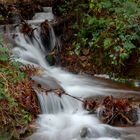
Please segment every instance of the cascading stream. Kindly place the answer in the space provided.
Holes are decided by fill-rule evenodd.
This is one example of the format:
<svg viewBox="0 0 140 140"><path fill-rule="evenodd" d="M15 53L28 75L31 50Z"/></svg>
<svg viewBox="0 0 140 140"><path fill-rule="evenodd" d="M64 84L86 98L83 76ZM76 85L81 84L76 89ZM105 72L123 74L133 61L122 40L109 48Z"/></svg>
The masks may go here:
<svg viewBox="0 0 140 140"><path fill-rule="evenodd" d="M99 121L95 115L89 115L83 107L82 102L79 101L66 95L62 95L62 97L58 97L53 91L53 90L46 95L43 91L38 90L38 88L34 87L38 97L41 106L42 112L37 121L38 130L30 137L26 139L31 140L139 140L139 137L133 133L138 133L139 128L135 128L134 131L128 130L132 132L126 132L125 129L121 128L112 127L108 125L103 124ZM40 84L45 88L57 89L58 88L63 89L65 92L82 100L82 99L93 96L102 96L121 93L132 93L135 91L129 91L110 88L104 83L102 83L84 76L72 74L65 71L60 68L54 67L49 66L45 58L46 56L46 51L42 43L41 43L39 27L36 25L37 30L35 30L35 39L31 40L26 36L21 33L17 32L17 37L15 38L15 42L18 47L13 48L13 53L16 60L21 62L24 64L30 64L36 67L40 67L45 72L40 76L35 76L31 78ZM35 16L34 16L33 20L28 22L33 24L36 23L38 24L47 19L49 22L55 18L49 8L45 8L47 13L45 14L48 16L38 16L42 13L39 13ZM50 36L52 40L50 44L53 49L56 44L56 39L54 39L55 35L52 27L51 26Z"/></svg>

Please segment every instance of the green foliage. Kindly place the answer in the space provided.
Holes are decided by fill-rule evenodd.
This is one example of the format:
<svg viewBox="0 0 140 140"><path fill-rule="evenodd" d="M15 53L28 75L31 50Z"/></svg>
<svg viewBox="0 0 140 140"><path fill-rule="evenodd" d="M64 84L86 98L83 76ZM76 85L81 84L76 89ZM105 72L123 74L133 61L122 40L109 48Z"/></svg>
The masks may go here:
<svg viewBox="0 0 140 140"><path fill-rule="evenodd" d="M81 13L84 9L88 8L88 4L85 4L85 1L83 0L78 1L80 0L61 0L63 1L58 1L58 3L56 3L56 6L54 8L55 13L58 14L65 16L69 14L73 14L73 12L76 16L80 16L78 15L83 13Z"/></svg>
<svg viewBox="0 0 140 140"><path fill-rule="evenodd" d="M111 47L113 41L112 38L106 38L104 41L104 45L103 45L105 50Z"/></svg>
<svg viewBox="0 0 140 140"><path fill-rule="evenodd" d="M71 9L73 6L72 7L73 3L71 0L62 0L64 1L59 1L59 5L58 6L56 2L55 11L57 11L56 14L60 13L61 15L65 15L69 13L67 12L69 12L73 9Z"/></svg>
<svg viewBox="0 0 140 140"><path fill-rule="evenodd" d="M2 62L7 61L9 60L8 52L7 54L8 49L3 47L0 47L0 61L4 61Z"/></svg>
<svg viewBox="0 0 140 140"><path fill-rule="evenodd" d="M110 67L110 70L117 70L114 72L120 72L122 67L126 67L124 66L128 63L132 63L130 62L129 61L134 52L136 52L138 57L140 54L140 41L139 43L140 37L140 1L130 0L90 0L88 4L88 9L84 11L83 15L80 18L79 26L73 26L73 27L77 33L75 36L75 39L73 44L75 47L75 52L78 56L82 54L80 53L83 48L90 48L94 55L93 57L95 65L101 65L104 67ZM99 57L100 59L100 63L97 61ZM87 5L87 3L84 4Z"/></svg>

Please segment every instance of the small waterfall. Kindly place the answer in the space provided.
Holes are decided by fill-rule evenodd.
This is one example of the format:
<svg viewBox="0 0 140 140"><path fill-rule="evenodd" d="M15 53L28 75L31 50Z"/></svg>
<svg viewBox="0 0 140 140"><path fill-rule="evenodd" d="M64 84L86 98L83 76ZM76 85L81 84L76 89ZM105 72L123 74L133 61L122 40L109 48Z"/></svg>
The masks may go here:
<svg viewBox="0 0 140 140"><path fill-rule="evenodd" d="M89 78L84 76L72 74L61 69L62 68L48 66L49 65L45 58L47 53L44 45L43 45L39 35L40 35L40 28L38 27L39 23L47 19L49 21L53 20L55 16L44 16L40 17L37 14L33 19L33 20L28 22L37 28L35 31L35 38L31 39L21 33L17 32L17 35L15 39L15 43L18 47L13 48L13 52L15 60L19 61L24 64L30 64L36 66L34 67L39 67L43 70L43 74L40 76L35 76L31 78L41 85L44 88L49 88L53 90L47 93L40 91L37 87L33 87L37 94L40 104L42 112L39 116L37 123L38 130L31 136L26 140L88 140L140 140L134 134L130 132L125 132L124 128L117 128L109 126L110 125L103 124L99 121L95 115L88 115L82 105L82 102L71 97L63 94L59 97L54 91L56 89L60 89L72 96L74 96L82 100L82 99L93 96L100 96L107 95L130 92L132 93L134 91L129 91L110 88L105 84ZM50 27L50 43L52 50L55 46L57 41L56 42L55 34L52 27ZM48 15L48 9L46 8L47 13ZM49 12L50 15L50 9Z"/></svg>
<svg viewBox="0 0 140 140"><path fill-rule="evenodd" d="M51 25L49 23L49 30L50 42L49 47L51 52L55 47L56 45L56 37L53 29Z"/></svg>
<svg viewBox="0 0 140 140"><path fill-rule="evenodd" d="M38 13L36 13L34 17L33 16L32 20L29 20L28 23L31 24L38 24L42 22L47 19L49 21L51 21L55 19L55 17L52 12L52 7L45 7L43 8L44 12Z"/></svg>

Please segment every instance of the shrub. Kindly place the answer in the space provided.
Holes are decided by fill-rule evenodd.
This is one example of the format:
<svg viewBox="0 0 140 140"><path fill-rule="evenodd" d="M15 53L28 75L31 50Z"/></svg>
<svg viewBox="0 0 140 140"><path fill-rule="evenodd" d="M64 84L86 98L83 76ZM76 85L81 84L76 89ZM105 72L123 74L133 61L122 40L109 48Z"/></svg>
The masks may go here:
<svg viewBox="0 0 140 140"><path fill-rule="evenodd" d="M74 29L78 32L75 37L74 43L73 43L75 47L75 51L77 55L82 55L82 52L81 54L83 48L90 48L90 49L93 53L94 54L92 58L95 65L99 66L106 67L108 71L112 71L116 73L122 73L122 72L128 64L135 64L139 62L140 48L140 11L140 1L128 0L99 0L93 1L95 0L90 0L88 4L88 10L82 15L80 21L80 25L74 26Z"/></svg>

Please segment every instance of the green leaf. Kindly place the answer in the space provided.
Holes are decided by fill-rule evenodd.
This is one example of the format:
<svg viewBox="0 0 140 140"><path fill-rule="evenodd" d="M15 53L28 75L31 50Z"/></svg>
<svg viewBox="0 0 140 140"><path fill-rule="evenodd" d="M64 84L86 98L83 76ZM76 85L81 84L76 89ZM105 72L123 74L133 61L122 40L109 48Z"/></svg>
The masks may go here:
<svg viewBox="0 0 140 140"><path fill-rule="evenodd" d="M95 7L94 0L90 0L89 4L89 8L92 9Z"/></svg>
<svg viewBox="0 0 140 140"><path fill-rule="evenodd" d="M114 50L117 52L119 52L121 49L121 47L119 46L114 46Z"/></svg>
<svg viewBox="0 0 140 140"><path fill-rule="evenodd" d="M95 17L91 18L93 17L89 17L88 20L88 24L90 25L95 24L93 23L97 20L96 19Z"/></svg>
<svg viewBox="0 0 140 140"><path fill-rule="evenodd" d="M123 60L125 60L129 58L129 54L127 53L121 53L120 55L120 59Z"/></svg>
<svg viewBox="0 0 140 140"><path fill-rule="evenodd" d="M7 98L5 94L4 88L0 88L0 101L2 99L6 99Z"/></svg>
<svg viewBox="0 0 140 140"><path fill-rule="evenodd" d="M112 4L110 1L105 1L107 2L101 2L102 6L102 7L107 9L111 8Z"/></svg>
<svg viewBox="0 0 140 140"><path fill-rule="evenodd" d="M9 60L9 56L6 54L2 54L4 55L0 55L0 61L8 61Z"/></svg>
<svg viewBox="0 0 140 140"><path fill-rule="evenodd" d="M104 49L108 49L112 44L112 39L110 38L106 38L104 41Z"/></svg>
<svg viewBox="0 0 140 140"><path fill-rule="evenodd" d="M0 52L4 53L7 52L8 52L8 48L2 47L0 47ZM1 44L0 43L0 45L1 45Z"/></svg>
<svg viewBox="0 0 140 140"><path fill-rule="evenodd" d="M19 72L18 79L20 81L24 79L25 77L25 73L23 72Z"/></svg>
<svg viewBox="0 0 140 140"><path fill-rule="evenodd" d="M128 41L126 41L124 45L124 49L127 51L131 51L130 50L136 47L135 45Z"/></svg>
<svg viewBox="0 0 140 140"><path fill-rule="evenodd" d="M76 55L80 55L81 50L80 49L80 43L76 43L75 46L75 50L74 51Z"/></svg>
<svg viewBox="0 0 140 140"><path fill-rule="evenodd" d="M21 63L17 61L13 61L12 64L18 71L19 67L20 69Z"/></svg>

